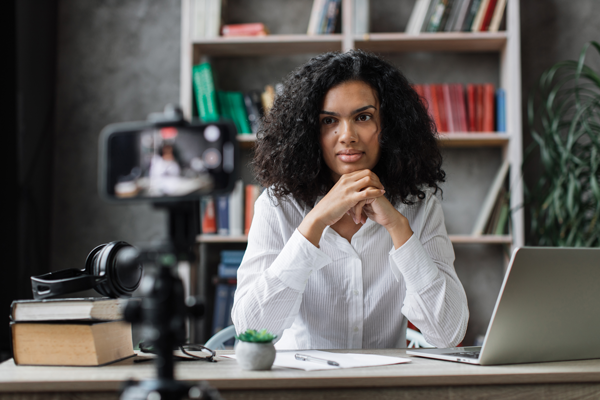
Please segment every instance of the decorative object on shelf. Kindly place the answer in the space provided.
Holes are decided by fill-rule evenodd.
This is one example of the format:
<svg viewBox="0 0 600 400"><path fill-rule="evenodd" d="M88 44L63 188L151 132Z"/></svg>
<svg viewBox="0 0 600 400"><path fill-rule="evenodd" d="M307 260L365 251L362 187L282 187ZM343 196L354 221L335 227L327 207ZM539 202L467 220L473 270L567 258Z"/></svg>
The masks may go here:
<svg viewBox="0 0 600 400"><path fill-rule="evenodd" d="M595 247L600 246L600 73L585 64L587 50L591 46L600 53L600 43L588 42L583 47L578 60L561 61L546 70L541 76L528 101L528 123L534 141L526 153L527 160L533 151L540 155L541 175L526 192L526 204L529 208L531 216L528 244L544 246Z"/></svg>
<svg viewBox="0 0 600 400"><path fill-rule="evenodd" d="M270 370L275 359L276 352L273 341L277 336L267 332L265 329L258 331L249 329L235 338L239 340L235 346L235 352L237 361L241 368L245 370Z"/></svg>

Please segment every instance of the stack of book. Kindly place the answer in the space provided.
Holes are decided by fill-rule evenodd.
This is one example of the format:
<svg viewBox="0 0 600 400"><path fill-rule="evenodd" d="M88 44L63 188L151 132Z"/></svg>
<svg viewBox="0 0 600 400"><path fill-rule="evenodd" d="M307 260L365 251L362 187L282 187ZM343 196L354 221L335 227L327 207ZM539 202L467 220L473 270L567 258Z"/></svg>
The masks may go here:
<svg viewBox="0 0 600 400"><path fill-rule="evenodd" d="M216 286L213 320L213 328L212 333L214 334L232 324L231 312L233 305L233 301L237 283L237 271L240 265L244 255L244 250L225 250L221 252L221 260L218 269L218 276L214 278L213 282Z"/></svg>
<svg viewBox="0 0 600 400"><path fill-rule="evenodd" d="M461 84L445 84L415 84L414 88L421 97L435 122L439 132L502 132L506 131L505 112L505 100L504 89L495 90L492 83L480 84L467 84L466 88Z"/></svg>
<svg viewBox="0 0 600 400"><path fill-rule="evenodd" d="M131 324L123 321L122 309L124 300L104 298L79 298L75 299L19 300L12 302L11 323L12 340L15 365L93 366L103 365L134 356Z"/></svg>
<svg viewBox="0 0 600 400"><path fill-rule="evenodd" d="M235 124L238 134L254 134L258 132L260 120L265 110L269 109L275 95L273 87L267 86L264 91L254 90L244 93L237 91L220 91L216 89L212 67L209 62L204 62L192 67L192 80L197 114L203 122L216 121L220 119L229 119Z"/></svg>
<svg viewBox="0 0 600 400"><path fill-rule="evenodd" d="M235 24L223 25L221 32L223 37L230 37L253 36L265 36L269 34L268 28L262 23L244 23L242 24Z"/></svg>
<svg viewBox="0 0 600 400"><path fill-rule="evenodd" d="M506 6L506 0L417 0L410 17L406 30L406 34L418 34L422 32L495 32L499 30Z"/></svg>
<svg viewBox="0 0 600 400"><path fill-rule="evenodd" d="M263 192L261 185L251 184L244 185L242 181L238 181L235 186L234 190L228 196L207 196L203 197L200 203L200 210L202 234L216 234L226 236L236 236L247 235L249 231L254 213L254 204L259 195Z"/></svg>

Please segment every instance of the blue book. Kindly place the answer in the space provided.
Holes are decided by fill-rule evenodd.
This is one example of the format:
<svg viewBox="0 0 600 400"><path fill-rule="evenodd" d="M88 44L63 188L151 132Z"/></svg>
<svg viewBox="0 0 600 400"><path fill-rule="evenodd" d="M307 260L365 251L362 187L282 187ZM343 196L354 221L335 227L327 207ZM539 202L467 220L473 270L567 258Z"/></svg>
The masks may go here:
<svg viewBox="0 0 600 400"><path fill-rule="evenodd" d="M233 265L237 264L239 265L242 261L245 251L246 250L224 250L220 252L221 259L221 263L228 264L233 264Z"/></svg>
<svg viewBox="0 0 600 400"><path fill-rule="evenodd" d="M220 278L231 279L236 279L237 277L237 271L239 267L239 264L228 264L220 263L218 266L218 275Z"/></svg>
<svg viewBox="0 0 600 400"><path fill-rule="evenodd" d="M220 235L229 235L229 205L228 196L218 196L217 199L217 233Z"/></svg>
<svg viewBox="0 0 600 400"><path fill-rule="evenodd" d="M213 323L212 331L213 335L228 326L228 322L230 317L228 314L228 306L230 294L229 293L229 285L225 284L218 284L216 289L215 296L214 308Z"/></svg>
<svg viewBox="0 0 600 400"><path fill-rule="evenodd" d="M236 285L228 285L228 293L227 316L227 326L233 325L232 316L232 314L231 316L233 306L235 293L236 289ZM235 342L234 338L229 340L225 342L224 345L227 346L233 346Z"/></svg>
<svg viewBox="0 0 600 400"><path fill-rule="evenodd" d="M505 89L499 88L496 92L496 132L506 132L506 110Z"/></svg>

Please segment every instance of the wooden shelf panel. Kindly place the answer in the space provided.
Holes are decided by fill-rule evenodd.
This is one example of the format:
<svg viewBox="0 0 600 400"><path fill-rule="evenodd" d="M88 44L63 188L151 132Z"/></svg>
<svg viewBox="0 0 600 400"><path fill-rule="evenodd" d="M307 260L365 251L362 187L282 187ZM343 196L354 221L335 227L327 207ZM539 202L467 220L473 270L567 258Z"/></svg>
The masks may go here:
<svg viewBox="0 0 600 400"><path fill-rule="evenodd" d="M279 55L318 53L333 51L340 51L342 47L342 35L338 34L329 34L327 35L269 35L261 37L221 37L210 39L205 39L192 42L195 54L218 56L246 56Z"/></svg>
<svg viewBox="0 0 600 400"><path fill-rule="evenodd" d="M439 145L445 147L484 147L489 146L493 147L504 146L508 144L511 136L505 133L487 132L457 132L453 133L439 133Z"/></svg>
<svg viewBox="0 0 600 400"><path fill-rule="evenodd" d="M467 235L449 235L451 242L455 244L512 244L512 237L509 235L483 235L479 236ZM247 243L247 236L244 235L240 236L205 235L204 235L197 235L197 243Z"/></svg>
<svg viewBox="0 0 600 400"><path fill-rule="evenodd" d="M449 32L447 33L424 33L417 35L410 35L402 33L375 33L355 36L355 48L376 52L466 52L496 52L502 50L506 44L507 40L507 32L484 32L480 33L458 32Z"/></svg>
<svg viewBox="0 0 600 400"><path fill-rule="evenodd" d="M478 236L472 235L449 235L450 240L454 244L508 244L508 245L512 244L512 236L508 235L482 235Z"/></svg>
<svg viewBox="0 0 600 400"><path fill-rule="evenodd" d="M511 136L505 133L485 132L465 132L463 133L440 133L439 141L441 146L448 147L469 147L504 146L508 144ZM256 135L250 134L245 134L243 135L238 135L237 138L241 146L245 148L252 147L256 141Z"/></svg>

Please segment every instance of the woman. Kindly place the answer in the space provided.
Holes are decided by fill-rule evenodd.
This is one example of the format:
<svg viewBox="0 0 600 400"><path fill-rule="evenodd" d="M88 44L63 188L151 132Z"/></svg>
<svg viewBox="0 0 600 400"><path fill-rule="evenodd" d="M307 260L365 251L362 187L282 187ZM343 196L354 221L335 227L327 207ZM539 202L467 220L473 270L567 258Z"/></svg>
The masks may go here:
<svg viewBox="0 0 600 400"><path fill-rule="evenodd" d="M246 253L238 272L238 283L232 315L237 332L249 329L265 329L279 336L277 349L386 348L406 347L405 337L407 319L420 329L429 343L442 348L457 345L464 336L468 319L466 296L453 268L454 252L445 228L441 205L435 195L445 178L437 145L435 127L416 93L397 69L373 55L358 50L344 53L327 53L314 58L291 73L265 120L257 145L253 166L258 180L266 189L257 201Z"/></svg>

